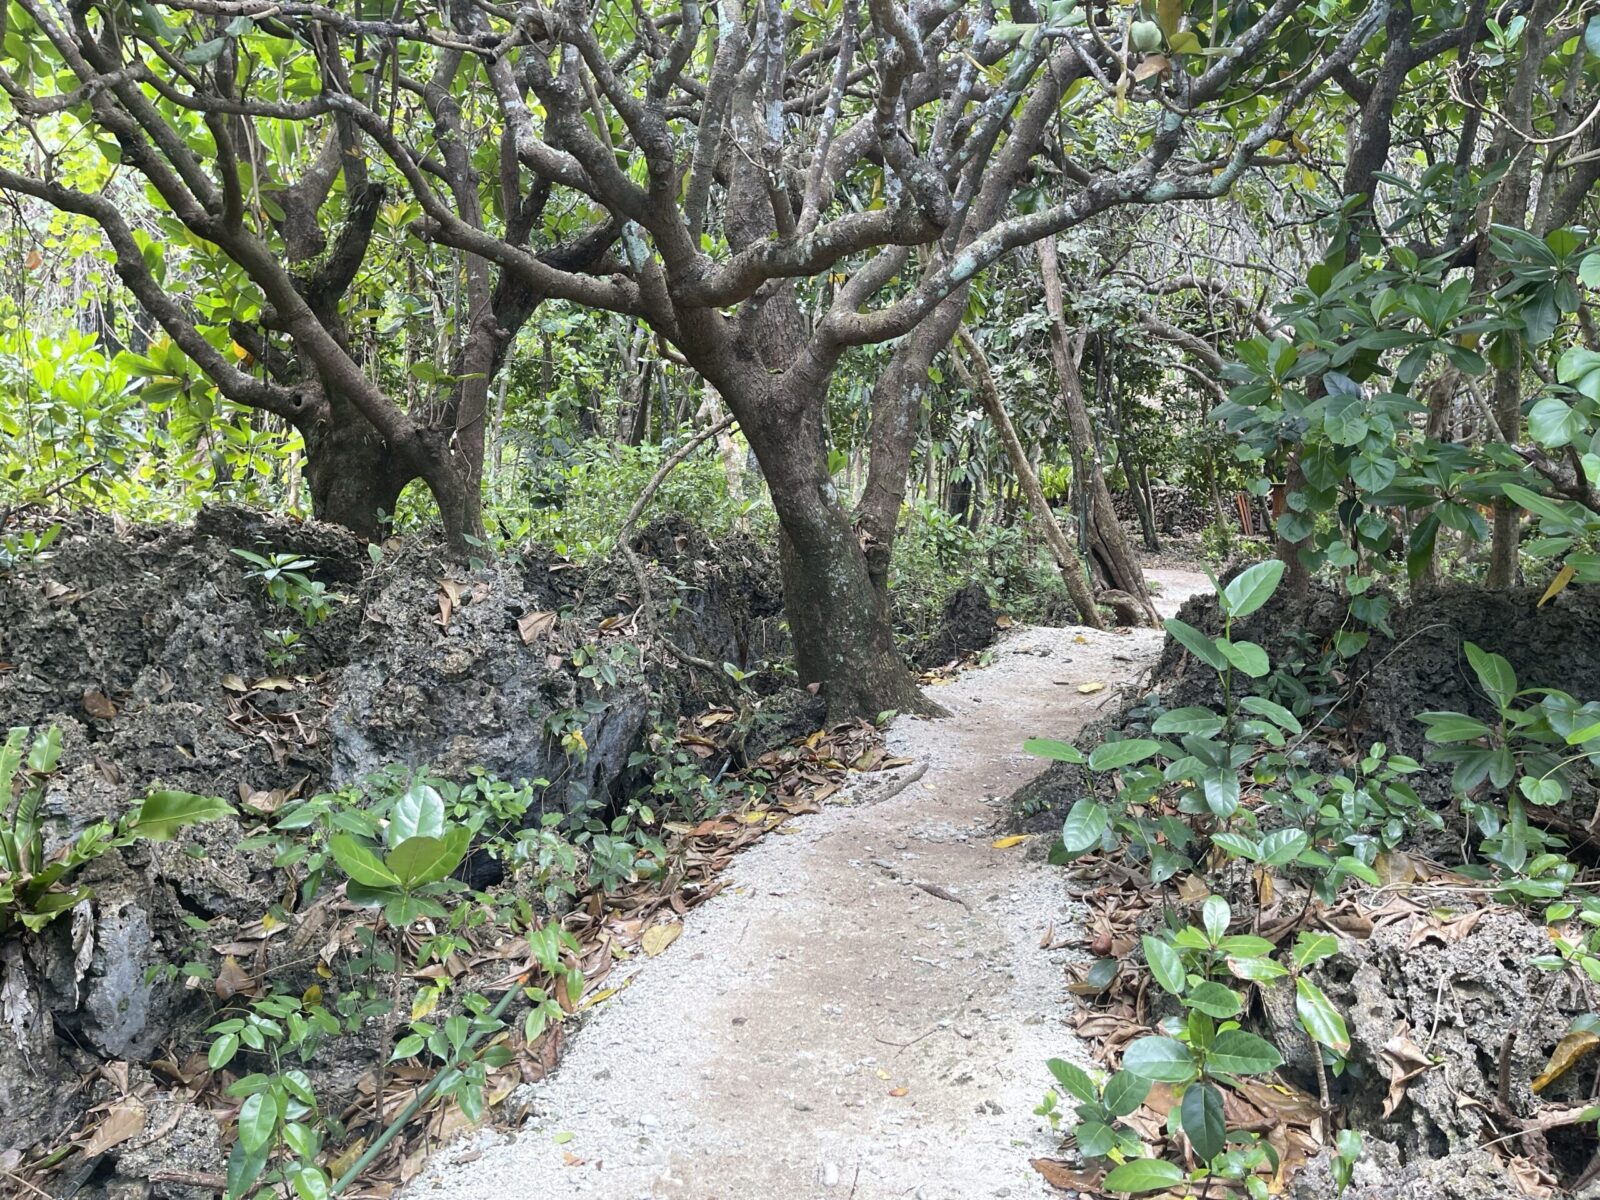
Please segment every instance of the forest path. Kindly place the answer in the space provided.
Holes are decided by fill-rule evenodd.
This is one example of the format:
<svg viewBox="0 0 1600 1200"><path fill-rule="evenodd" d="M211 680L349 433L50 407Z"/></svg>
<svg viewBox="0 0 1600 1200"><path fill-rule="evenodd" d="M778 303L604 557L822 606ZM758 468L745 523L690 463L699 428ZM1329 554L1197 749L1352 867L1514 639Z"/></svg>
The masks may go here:
<svg viewBox="0 0 1600 1200"><path fill-rule="evenodd" d="M1082 951L1040 949L1048 930L1069 941L1080 914L1058 871L1028 857L1025 847L992 848L1007 796L1046 765L1020 751L1028 736L1072 737L1097 714L1110 691L1082 695L1077 684L1133 681L1160 653L1160 633L1029 627L998 642L990 665L965 673L933 693L952 715L943 721L897 719L887 736L892 750L927 763L922 779L878 804L834 807L799 820L735 859L725 891L689 916L683 936L586 1022L551 1078L534 1087L533 1119L511 1139L488 1133L443 1152L408 1190L408 1196L483 1199L604 1197L608 1200L966 1200L1055 1196L1027 1163L1058 1145L1032 1111L1049 1083L1045 1059L1074 1055L1073 1036L1065 1027L1063 960ZM1209 584L1197 571L1151 569L1164 617ZM961 903L921 890L934 885Z"/></svg>

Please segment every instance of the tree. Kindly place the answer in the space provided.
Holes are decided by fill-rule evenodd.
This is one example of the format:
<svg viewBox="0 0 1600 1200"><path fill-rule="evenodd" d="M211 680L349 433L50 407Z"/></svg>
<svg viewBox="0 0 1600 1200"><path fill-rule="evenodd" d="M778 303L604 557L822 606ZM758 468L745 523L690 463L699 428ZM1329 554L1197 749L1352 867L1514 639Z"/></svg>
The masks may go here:
<svg viewBox="0 0 1600 1200"><path fill-rule="evenodd" d="M168 0L125 8L111 0L59 11L38 0L15 0L1 84L37 146L61 146L82 129L101 154L64 171L52 149L0 170L0 188L91 219L104 231L123 284L230 401L274 413L303 430L317 512L370 532L402 480L420 476L437 499L449 540L463 552L480 532L478 480L488 388L516 328L544 297L612 311L645 323L723 396L760 461L782 529L786 602L801 680L819 685L836 713L925 707L900 659L863 547L827 473L823 412L832 373L850 347L904 338L879 441L891 495L904 494L899 441L919 370L949 340L968 283L1005 253L1120 206L1217 197L1267 155L1266 146L1380 28L1388 0L1311 14L1292 0L1183 12L1162 4L1159 25L1059 0L1044 14L1017 2L1007 23L983 5L850 0L823 12L721 0L711 21L696 3L630 11L566 1L547 8L452 0L444 11L355 16L303 0ZM453 353L430 394L409 405L351 342L360 311L349 290L383 233L451 273ZM166 284L123 212L139 179L169 232L210 257L231 286L204 314ZM1120 136L1080 162L1051 132L1073 100L1090 111L1110 105ZM1016 188L1039 177L1042 151L1055 184L1015 207ZM1225 137L1205 118L1251 100Z"/></svg>

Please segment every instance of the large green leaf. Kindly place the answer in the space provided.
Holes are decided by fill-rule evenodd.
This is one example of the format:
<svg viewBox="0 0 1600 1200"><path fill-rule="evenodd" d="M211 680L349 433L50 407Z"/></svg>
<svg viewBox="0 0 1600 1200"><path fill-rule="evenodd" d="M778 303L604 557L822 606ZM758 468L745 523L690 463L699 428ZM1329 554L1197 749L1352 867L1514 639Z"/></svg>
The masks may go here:
<svg viewBox="0 0 1600 1200"><path fill-rule="evenodd" d="M1470 741L1488 736L1491 731L1489 727L1475 718L1456 712L1431 711L1417 713L1415 717L1427 727L1426 737L1428 741L1443 744Z"/></svg>
<svg viewBox="0 0 1600 1200"><path fill-rule="evenodd" d="M1198 658L1219 672L1227 667L1227 661L1217 648L1212 638L1184 622L1170 617L1163 622L1163 626L1170 635Z"/></svg>
<svg viewBox="0 0 1600 1200"><path fill-rule="evenodd" d="M1025 741L1022 748L1028 754L1051 760L1077 764L1087 763L1087 757L1075 747L1065 742L1048 738L1032 738Z"/></svg>
<svg viewBox="0 0 1600 1200"><path fill-rule="evenodd" d="M1103 743L1093 749L1089 756L1089 767L1096 771L1106 771L1133 765L1152 756L1160 751L1162 745L1154 740L1137 738Z"/></svg>
<svg viewBox="0 0 1600 1200"><path fill-rule="evenodd" d="M1192 706L1172 710L1162 714L1151 726L1152 732L1163 735L1174 734L1194 734L1204 737L1211 737L1222 730L1225 718L1208 708Z"/></svg>
<svg viewBox="0 0 1600 1200"><path fill-rule="evenodd" d="M1122 1069L1156 1082L1179 1083L1191 1079L1195 1073L1194 1060L1187 1046L1172 1038L1151 1035L1134 1040L1124 1051Z"/></svg>
<svg viewBox="0 0 1600 1200"><path fill-rule="evenodd" d="M1222 1096L1216 1088L1204 1081L1189 1085L1184 1093L1180 1109L1181 1127L1202 1161L1208 1162L1220 1155L1225 1147L1226 1128Z"/></svg>
<svg viewBox="0 0 1600 1200"><path fill-rule="evenodd" d="M1186 976L1179 953L1169 944L1157 938L1146 935L1141 939L1147 962L1156 981L1162 989L1173 995L1181 995L1186 985Z"/></svg>
<svg viewBox="0 0 1600 1200"><path fill-rule="evenodd" d="M1343 1017L1317 985L1303 976L1296 980L1296 1010L1301 1024L1314 1041L1342 1054L1348 1052L1351 1043Z"/></svg>
<svg viewBox="0 0 1600 1200"><path fill-rule="evenodd" d="M1230 1030L1219 1034L1207 1053L1207 1066L1209 1070L1233 1075L1251 1075L1264 1073L1283 1065L1282 1056L1274 1046L1260 1037L1242 1030Z"/></svg>
<svg viewBox="0 0 1600 1200"><path fill-rule="evenodd" d="M1509 662L1503 656L1486 651L1469 641L1464 647L1466 655L1482 686L1501 710L1508 707L1517 690L1517 683L1515 673Z"/></svg>
<svg viewBox="0 0 1600 1200"><path fill-rule="evenodd" d="M1054 1058L1047 1061L1047 1067L1056 1080L1067 1093L1083 1103L1093 1104L1099 1101L1099 1092L1088 1073L1076 1065L1059 1058Z"/></svg>
<svg viewBox="0 0 1600 1200"><path fill-rule="evenodd" d="M444 832L445 810L442 798L434 788L425 783L414 781L394 804L387 833L387 842L392 847L396 847L408 839L416 837L442 837Z"/></svg>
<svg viewBox="0 0 1600 1200"><path fill-rule="evenodd" d="M1137 1110L1147 1097L1152 1087L1152 1080L1123 1069L1106 1081L1103 1093L1104 1109L1113 1116L1126 1116Z"/></svg>
<svg viewBox="0 0 1600 1200"><path fill-rule="evenodd" d="M1139 1158L1124 1163L1112 1170L1105 1178L1101 1186L1110 1191L1132 1194L1155 1191L1174 1187L1184 1180L1184 1172L1175 1164L1161 1159Z"/></svg>
<svg viewBox="0 0 1600 1200"><path fill-rule="evenodd" d="M394 889L401 885L401 879L370 850L348 834L339 833L329 838L329 848L339 866L351 880L366 887L376 889Z"/></svg>
<svg viewBox="0 0 1600 1200"><path fill-rule="evenodd" d="M239 1110L238 1131L239 1142L247 1152L255 1153L268 1145L274 1137L278 1115L277 1101L272 1091L267 1089L248 1096Z"/></svg>
<svg viewBox="0 0 1600 1200"><path fill-rule="evenodd" d="M231 805L219 797L198 795L184 792L164 791L151 794L140 807L135 823L136 830L142 837L154 841L169 841L179 830L190 825L231 815L234 811Z"/></svg>
<svg viewBox="0 0 1600 1200"><path fill-rule="evenodd" d="M1217 648L1233 667L1251 678L1259 678L1265 675L1270 668L1270 660L1265 649L1256 643L1248 641L1232 642L1226 639L1218 638L1215 643Z"/></svg>
<svg viewBox="0 0 1600 1200"><path fill-rule="evenodd" d="M1281 581L1285 568L1285 562L1273 559L1246 568L1223 588L1222 602L1229 616L1236 619L1257 611L1270 599Z"/></svg>
<svg viewBox="0 0 1600 1200"><path fill-rule="evenodd" d="M1108 812L1104 805L1092 800L1085 798L1075 802L1064 821L1062 839L1065 849L1072 854L1081 854L1098 845L1108 822Z"/></svg>
<svg viewBox="0 0 1600 1200"><path fill-rule="evenodd" d="M385 865L399 880L402 886L408 889L439 881L450 875L462 861L470 845L471 831L463 826L457 826L442 837L420 836L407 838L385 857Z"/></svg>

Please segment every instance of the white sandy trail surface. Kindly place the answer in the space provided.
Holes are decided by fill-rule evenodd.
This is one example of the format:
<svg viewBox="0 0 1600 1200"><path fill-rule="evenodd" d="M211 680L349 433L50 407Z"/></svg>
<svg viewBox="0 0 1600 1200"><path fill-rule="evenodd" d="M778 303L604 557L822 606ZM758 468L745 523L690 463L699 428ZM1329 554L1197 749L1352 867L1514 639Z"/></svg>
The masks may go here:
<svg viewBox="0 0 1600 1200"><path fill-rule="evenodd" d="M690 915L681 938L585 1021L553 1076L532 1088L534 1117L514 1136L486 1133L445 1150L406 1191L407 1200L496 1200L592 1198L611 1200L969 1200L1055 1196L1027 1163L1059 1145L1032 1110L1051 1082L1043 1063L1052 1056L1085 1059L1067 1026L1063 960L1080 951L1040 949L1046 931L1068 940L1082 918L1059 873L1017 848L992 847L1008 794L1046 765L1020 751L1028 736L1071 737L1097 714L1110 691L1082 695L1080 683L1121 683L1140 676L1160 651L1160 633L1025 627L998 642L989 666L968 672L932 693L952 714L942 721L898 719L888 734L892 751L927 763L921 779L882 803L840 806L797 820L735 859L727 889ZM1164 616L1209 584L1194 571L1152 570ZM922 890L929 884L964 903Z"/></svg>

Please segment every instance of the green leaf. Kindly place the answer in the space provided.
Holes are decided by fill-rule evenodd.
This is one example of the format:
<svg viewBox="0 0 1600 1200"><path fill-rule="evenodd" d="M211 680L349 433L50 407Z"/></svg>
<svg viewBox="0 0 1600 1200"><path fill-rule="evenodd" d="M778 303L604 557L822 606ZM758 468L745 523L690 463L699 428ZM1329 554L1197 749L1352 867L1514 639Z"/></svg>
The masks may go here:
<svg viewBox="0 0 1600 1200"><path fill-rule="evenodd" d="M1106 1176L1101 1185L1104 1189L1130 1194L1156 1191L1174 1187L1184 1180L1184 1172L1175 1164L1161 1159L1139 1158L1124 1163L1113 1170Z"/></svg>
<svg viewBox="0 0 1600 1200"><path fill-rule="evenodd" d="M1292 956L1297 970L1302 971L1312 964L1333 955L1338 952L1338 943L1336 938L1329 934L1301 931L1292 950Z"/></svg>
<svg viewBox="0 0 1600 1200"><path fill-rule="evenodd" d="M184 62L196 66L208 65L218 59L230 41L227 37L217 37L209 40L192 49L185 52L182 56Z"/></svg>
<svg viewBox="0 0 1600 1200"><path fill-rule="evenodd" d="M1290 733L1298 735L1303 731L1302 725L1292 712L1280 705L1263 697L1255 696L1247 696L1240 700L1239 705L1244 711L1265 717Z"/></svg>
<svg viewBox="0 0 1600 1200"><path fill-rule="evenodd" d="M1528 416L1530 434L1534 440L1547 448L1558 448L1566 445L1581 437L1587 427L1587 420L1558 396L1546 396L1535 403Z"/></svg>
<svg viewBox="0 0 1600 1200"><path fill-rule="evenodd" d="M237 1053L239 1046L239 1037L234 1033L227 1033L218 1038L209 1049L207 1059L209 1067L213 1070L219 1070L230 1062Z"/></svg>
<svg viewBox="0 0 1600 1200"><path fill-rule="evenodd" d="M1222 589L1222 603L1229 616L1236 619L1257 611L1269 600L1279 585L1285 570L1285 562L1275 559L1253 565L1244 570Z"/></svg>
<svg viewBox="0 0 1600 1200"><path fill-rule="evenodd" d="M1305 977L1295 979L1296 987L1296 1010L1301 1024L1314 1041L1342 1054L1349 1051L1350 1041L1344 1019L1317 985Z"/></svg>
<svg viewBox="0 0 1600 1200"><path fill-rule="evenodd" d="M442 798L434 788L424 783L414 781L395 803L390 819L387 834L388 844L393 848L408 839L416 837L442 838L444 832L445 808Z"/></svg>
<svg viewBox="0 0 1600 1200"><path fill-rule="evenodd" d="M1218 638L1215 642L1217 649L1235 668L1251 678L1260 678L1270 670L1270 660L1264 648L1257 644L1249 641L1231 642L1226 639Z"/></svg>
<svg viewBox="0 0 1600 1200"><path fill-rule="evenodd" d="M1032 738L1025 741L1022 748L1028 754L1046 759L1082 765L1088 761L1086 756L1074 746L1058 740L1046 738Z"/></svg>
<svg viewBox="0 0 1600 1200"><path fill-rule="evenodd" d="M1427 727L1426 738L1430 742L1445 744L1474 740L1488 736L1492 732L1486 724L1465 714L1442 711L1418 712L1415 717Z"/></svg>
<svg viewBox="0 0 1600 1200"><path fill-rule="evenodd" d="M1085 798L1074 803L1065 820L1062 833L1062 841L1065 848L1071 854L1081 854L1098 845L1108 822L1108 813L1104 805L1092 800Z"/></svg>
<svg viewBox="0 0 1600 1200"><path fill-rule="evenodd" d="M1238 993L1222 984L1212 981L1205 981L1195 986L1184 999L1186 1005L1218 1020L1227 1020L1237 1015L1242 1009L1242 1000Z"/></svg>
<svg viewBox="0 0 1600 1200"><path fill-rule="evenodd" d="M1188 1081L1195 1075L1195 1064L1188 1047L1172 1038L1151 1035L1137 1039L1126 1048L1123 1059L1123 1070L1156 1082L1179 1083Z"/></svg>
<svg viewBox="0 0 1600 1200"><path fill-rule="evenodd" d="M1054 1058L1047 1061L1047 1067L1056 1080L1066 1092L1081 1102L1092 1104L1099 1102L1099 1093L1091 1077L1081 1068L1060 1058Z"/></svg>
<svg viewBox="0 0 1600 1200"><path fill-rule="evenodd" d="M1108 1079L1104 1088L1103 1101L1106 1112L1115 1117L1126 1116L1137 1110L1147 1097L1152 1085L1152 1081L1124 1069Z"/></svg>
<svg viewBox="0 0 1600 1200"><path fill-rule="evenodd" d="M1175 618L1164 620L1163 625L1167 633L1202 661L1206 663L1214 669L1220 671L1226 668L1227 661L1216 647L1212 639L1197 629Z"/></svg>
<svg viewBox="0 0 1600 1200"><path fill-rule="evenodd" d="M1311 838L1301 829L1281 829L1264 836L1261 846L1261 861L1267 866L1284 866L1295 861L1309 846Z"/></svg>
<svg viewBox="0 0 1600 1200"><path fill-rule="evenodd" d="M1207 1054L1208 1069L1228 1074L1253 1075L1276 1069L1284 1063L1282 1057L1276 1048L1259 1036L1240 1030L1230 1030L1219 1034Z"/></svg>
<svg viewBox="0 0 1600 1200"><path fill-rule="evenodd" d="M220 797L198 795L182 792L164 791L151 794L142 804L135 820L135 828L141 836L153 841L168 841L182 828L204 821L216 819L233 814L234 809Z"/></svg>
<svg viewBox="0 0 1600 1200"><path fill-rule="evenodd" d="M401 843L385 857L385 865L400 880L402 887L411 888L439 881L449 876L462 861L470 845L471 830L464 826L457 826L442 838L426 836L411 837Z"/></svg>
<svg viewBox="0 0 1600 1200"><path fill-rule="evenodd" d="M1214 894L1206 897L1202 906L1202 922L1207 935L1214 944L1224 939L1231 918L1231 908L1223 897Z"/></svg>
<svg viewBox="0 0 1600 1200"><path fill-rule="evenodd" d="M1095 771L1107 771L1133 765L1154 755L1162 749L1160 743L1149 739L1127 739L1105 743L1096 746L1089 756L1089 767Z"/></svg>
<svg viewBox="0 0 1600 1200"><path fill-rule="evenodd" d="M1157 983L1167 992L1174 995L1181 995L1186 984L1186 977L1180 956L1174 948L1162 940L1147 935L1141 938L1147 962Z"/></svg>
<svg viewBox="0 0 1600 1200"><path fill-rule="evenodd" d="M1464 647L1466 655L1483 687L1501 710L1508 707L1517 690L1516 676L1509 662L1502 656L1485 651L1469 641Z"/></svg>
<svg viewBox="0 0 1600 1200"><path fill-rule="evenodd" d="M1151 726L1152 732L1159 734L1194 734L1204 737L1211 737L1223 728L1224 718L1210 709L1197 706L1192 706L1164 712Z"/></svg>
<svg viewBox="0 0 1600 1200"><path fill-rule="evenodd" d="M1208 1083L1193 1083L1185 1090L1180 1109L1181 1127L1203 1162L1209 1162L1221 1154L1225 1147L1226 1128L1221 1093Z"/></svg>
<svg viewBox="0 0 1600 1200"><path fill-rule="evenodd" d="M394 889L401 885L401 879L370 850L348 834L340 833L329 838L329 848L339 866L349 878L358 884L375 889Z"/></svg>
<svg viewBox="0 0 1600 1200"><path fill-rule="evenodd" d="M241 1107L238 1118L238 1135L240 1144L250 1153L258 1152L270 1144L274 1136L279 1115L276 1098L269 1088L248 1096Z"/></svg>
<svg viewBox="0 0 1600 1200"><path fill-rule="evenodd" d="M1212 842L1232 855L1252 861L1259 861L1260 850L1256 843L1245 835L1233 832L1225 832L1212 835Z"/></svg>

